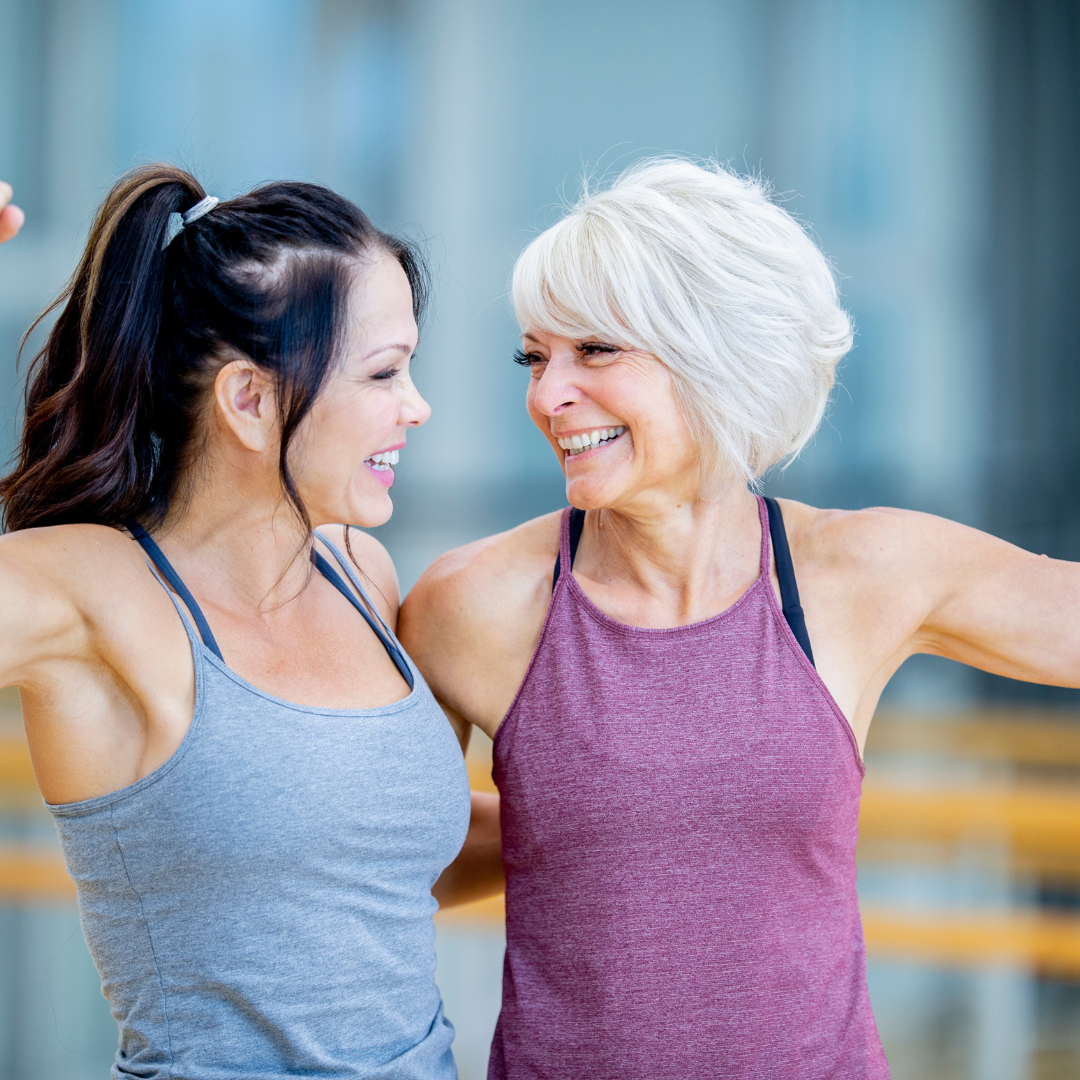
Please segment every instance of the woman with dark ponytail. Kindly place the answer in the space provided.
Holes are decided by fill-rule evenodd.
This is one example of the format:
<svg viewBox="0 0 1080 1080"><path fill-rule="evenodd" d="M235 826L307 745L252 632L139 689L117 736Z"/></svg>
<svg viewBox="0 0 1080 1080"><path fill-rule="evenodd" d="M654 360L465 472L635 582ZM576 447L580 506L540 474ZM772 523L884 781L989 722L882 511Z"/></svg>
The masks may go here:
<svg viewBox="0 0 1080 1080"><path fill-rule="evenodd" d="M393 634L398 598L395 571L381 544L348 525L375 526L390 517L392 469L407 432L430 415L408 374L426 289L423 268L412 246L380 231L351 203L320 186L279 182L219 204L181 169L151 164L124 177L108 194L29 380L20 459L0 485L6 535L0 538L0 684L20 686L27 734L40 787L58 826L87 938L121 1034L113 1078L452 1077L451 1034L433 980L432 888L448 904L465 898L446 869L463 845L470 818L467 778L455 733Z"/></svg>

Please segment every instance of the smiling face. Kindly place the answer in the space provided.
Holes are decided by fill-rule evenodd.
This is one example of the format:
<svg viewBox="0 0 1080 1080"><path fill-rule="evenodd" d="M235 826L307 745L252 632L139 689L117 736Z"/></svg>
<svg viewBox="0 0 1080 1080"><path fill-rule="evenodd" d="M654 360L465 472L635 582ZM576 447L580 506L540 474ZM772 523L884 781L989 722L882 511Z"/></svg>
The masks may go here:
<svg viewBox="0 0 1080 1080"><path fill-rule="evenodd" d="M426 422L431 410L410 380L410 361L419 339L409 282L397 260L384 256L358 276L350 297L347 333L341 361L329 378L299 430L290 458L294 478L313 525L343 523L372 527L384 523L394 510L389 493L399 452L406 443L406 429Z"/></svg>
<svg viewBox="0 0 1080 1080"><path fill-rule="evenodd" d="M670 373L655 356L591 337L575 340L531 328L523 336L523 349L518 359L532 369L527 398L530 416L551 444L562 465L566 478L568 499L576 508L628 510L644 507L658 495L695 499L698 492L698 453L678 405Z"/></svg>

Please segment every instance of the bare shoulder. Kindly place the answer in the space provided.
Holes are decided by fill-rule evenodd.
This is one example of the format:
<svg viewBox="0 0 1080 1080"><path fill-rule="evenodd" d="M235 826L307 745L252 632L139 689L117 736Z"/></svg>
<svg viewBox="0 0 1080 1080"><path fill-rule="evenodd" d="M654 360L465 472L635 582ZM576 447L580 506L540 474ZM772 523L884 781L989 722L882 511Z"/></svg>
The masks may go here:
<svg viewBox="0 0 1080 1080"><path fill-rule="evenodd" d="M0 537L0 577L9 588L22 581L47 594L69 594L74 603L85 599L104 587L123 588L127 578L140 575L142 559L132 540L117 529L93 524L68 524L17 531Z"/></svg>
<svg viewBox="0 0 1080 1080"><path fill-rule="evenodd" d="M29 678L37 665L55 655L78 656L90 653L102 627L109 625L119 607L135 604L155 585L133 540L113 528L86 524L75 524L17 531L0 537L0 611L4 612L0 634L0 674L5 684Z"/></svg>
<svg viewBox="0 0 1080 1080"><path fill-rule="evenodd" d="M372 600L385 620L393 627L396 622L400 600L400 590L395 566L389 553L378 539L359 528L337 524L320 527L318 531L333 543L346 557L351 559Z"/></svg>
<svg viewBox="0 0 1080 1080"><path fill-rule="evenodd" d="M816 508L787 499L780 500L794 560L805 565L837 568L898 569L912 562L924 560L929 551L937 550L943 553L970 545L1004 545L1002 541L980 531L945 518L921 512L885 507L876 507L854 511Z"/></svg>
<svg viewBox="0 0 1080 1080"><path fill-rule="evenodd" d="M524 607L528 608L543 589L550 591L554 562L558 552L560 513L554 513L532 520L506 532L494 535L450 551L439 557L425 572L405 600L402 613L410 620L436 620L447 628L462 629L473 621L495 619L500 623L514 622Z"/></svg>
<svg viewBox="0 0 1080 1080"><path fill-rule="evenodd" d="M783 499L783 512L790 539L792 556L800 586L829 597L875 595L880 604L892 604L908 618L919 620L944 600L989 573L1017 573L1030 563L1038 563L1040 558L987 533L939 516L914 511L883 507L852 511L818 509Z"/></svg>
<svg viewBox="0 0 1080 1080"><path fill-rule="evenodd" d="M531 520L511 530L475 542L444 554L428 568L403 602L400 619L400 636L440 698L467 718L486 727L500 719L524 673L541 630L551 592L553 570L559 542L560 512Z"/></svg>

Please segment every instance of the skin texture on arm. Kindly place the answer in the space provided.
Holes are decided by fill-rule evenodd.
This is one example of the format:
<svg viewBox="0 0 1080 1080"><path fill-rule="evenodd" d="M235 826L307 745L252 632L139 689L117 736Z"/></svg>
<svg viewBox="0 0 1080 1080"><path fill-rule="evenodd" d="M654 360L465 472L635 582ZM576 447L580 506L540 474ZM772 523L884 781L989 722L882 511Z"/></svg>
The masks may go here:
<svg viewBox="0 0 1080 1080"><path fill-rule="evenodd" d="M444 708L493 737L524 676L538 639L551 594L554 561L558 552L559 514L552 514L526 523L506 533L485 539L439 557L407 596L400 613L399 636Z"/></svg>

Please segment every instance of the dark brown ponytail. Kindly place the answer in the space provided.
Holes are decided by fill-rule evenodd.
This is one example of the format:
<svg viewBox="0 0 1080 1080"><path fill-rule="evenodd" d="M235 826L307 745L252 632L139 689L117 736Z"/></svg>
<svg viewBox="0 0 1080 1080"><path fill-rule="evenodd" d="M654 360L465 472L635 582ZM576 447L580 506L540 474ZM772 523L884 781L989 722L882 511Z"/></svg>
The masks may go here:
<svg viewBox="0 0 1080 1080"><path fill-rule="evenodd" d="M169 215L189 209L206 195L196 180L180 168L157 163L134 170L117 182L97 213L83 258L63 294L38 321L60 306L60 314L28 374L20 454L16 467L0 481L4 525L9 530L76 522L116 525L132 517L151 525L160 522L187 466L205 388L207 364L216 355L237 351L272 373L278 384L282 435L279 468L285 494L307 524L288 466L288 444L316 398L336 358L356 263L381 251L397 259L409 277L418 319L426 296L424 267L412 245L379 231L351 202L318 185L277 182L221 204L189 225L163 250Z"/></svg>

